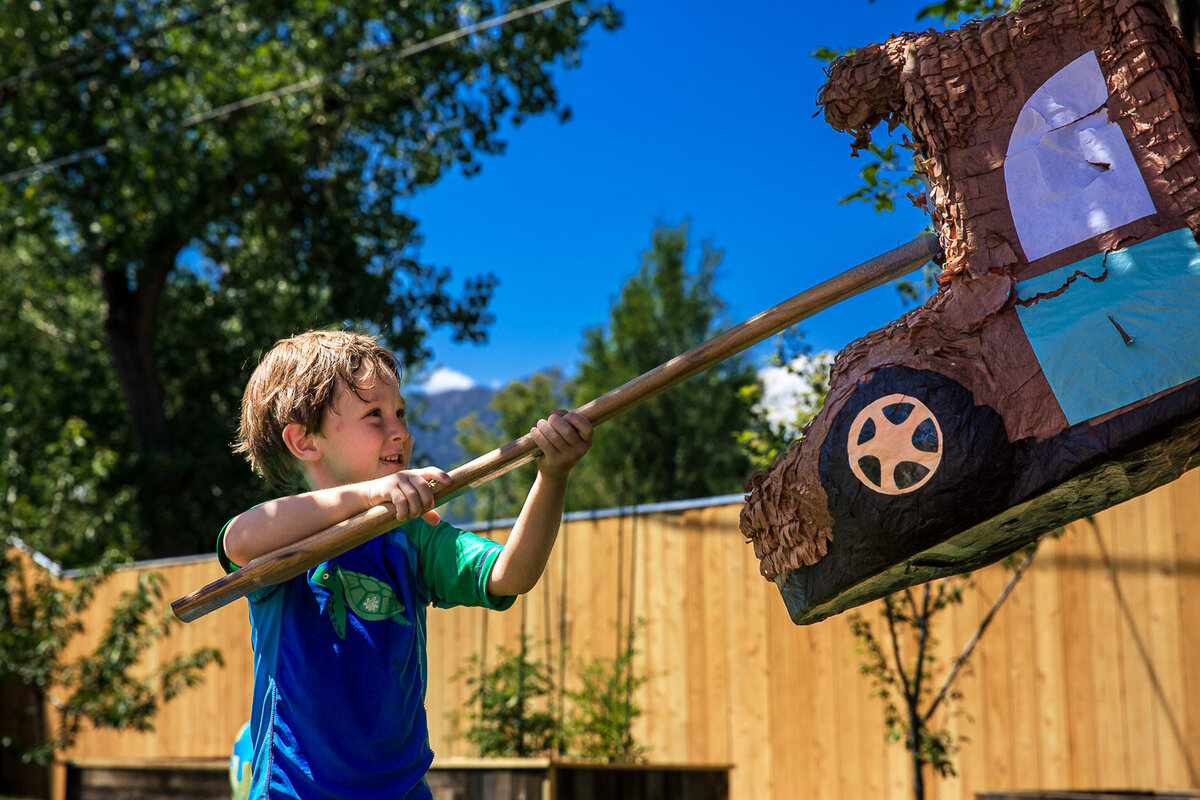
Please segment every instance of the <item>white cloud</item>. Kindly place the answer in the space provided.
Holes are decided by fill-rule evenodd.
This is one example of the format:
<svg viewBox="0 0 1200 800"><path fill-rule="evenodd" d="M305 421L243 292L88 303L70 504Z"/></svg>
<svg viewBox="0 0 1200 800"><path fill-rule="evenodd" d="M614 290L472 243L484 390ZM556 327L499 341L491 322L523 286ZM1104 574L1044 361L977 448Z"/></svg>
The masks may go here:
<svg viewBox="0 0 1200 800"><path fill-rule="evenodd" d="M815 413L815 398L812 391L813 377L828 368L834 356L833 352L822 352L812 356L800 355L793 359L789 367L773 366L762 368L758 374L763 386L763 392L756 409L766 413L768 419L775 425L788 426L795 421L798 412Z"/></svg>
<svg viewBox="0 0 1200 800"><path fill-rule="evenodd" d="M476 382L469 376L461 372L442 366L438 366L430 374L424 383L413 388L424 394L431 395L449 391L469 389L476 386Z"/></svg>

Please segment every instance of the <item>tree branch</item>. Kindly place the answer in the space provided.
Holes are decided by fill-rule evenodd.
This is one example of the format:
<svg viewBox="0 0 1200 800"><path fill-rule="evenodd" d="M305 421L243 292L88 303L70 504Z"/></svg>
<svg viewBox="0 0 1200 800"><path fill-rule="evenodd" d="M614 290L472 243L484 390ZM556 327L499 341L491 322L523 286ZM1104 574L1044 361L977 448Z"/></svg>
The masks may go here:
<svg viewBox="0 0 1200 800"><path fill-rule="evenodd" d="M899 676L904 696L911 709L914 700L907 672L905 671L899 645L899 639L895 625L895 609L891 596L884 597L886 610L885 617L887 621L892 644L893 654L896 668L896 672Z"/></svg>
<svg viewBox="0 0 1200 800"><path fill-rule="evenodd" d="M1018 565L999 596L995 600L974 634L952 666L942 687L922 719L923 724L928 721L945 698L955 678L973 651L978 642L998 611L1033 560L1036 550L1030 548Z"/></svg>
<svg viewBox="0 0 1200 800"><path fill-rule="evenodd" d="M926 661L929 638L929 622L931 591L931 585L927 582L923 588L922 606L919 615L914 615L914 620L917 624L920 632L917 647L913 680L913 697L912 708L915 716L923 723L924 719L920 718L917 708L920 701L924 670L924 666Z"/></svg>

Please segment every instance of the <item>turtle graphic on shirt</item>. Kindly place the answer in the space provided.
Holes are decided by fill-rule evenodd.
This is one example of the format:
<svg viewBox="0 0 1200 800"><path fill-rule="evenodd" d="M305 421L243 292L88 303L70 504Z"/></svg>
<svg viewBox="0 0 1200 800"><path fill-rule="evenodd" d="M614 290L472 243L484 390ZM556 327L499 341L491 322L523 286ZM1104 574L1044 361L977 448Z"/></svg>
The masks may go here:
<svg viewBox="0 0 1200 800"><path fill-rule="evenodd" d="M331 591L326 610L340 639L345 637L347 606L359 619L375 621L391 618L401 625L411 625L404 615L405 609L390 586L375 578L339 568L335 565L323 565L314 572L314 581Z"/></svg>

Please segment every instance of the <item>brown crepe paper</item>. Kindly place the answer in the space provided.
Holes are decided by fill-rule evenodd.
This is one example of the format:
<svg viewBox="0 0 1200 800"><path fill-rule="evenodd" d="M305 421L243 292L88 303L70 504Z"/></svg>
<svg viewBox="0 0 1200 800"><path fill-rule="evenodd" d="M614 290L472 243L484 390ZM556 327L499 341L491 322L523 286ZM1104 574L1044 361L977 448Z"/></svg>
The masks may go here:
<svg viewBox="0 0 1200 800"><path fill-rule="evenodd" d="M1000 413L1010 440L1051 436L1068 425L1012 309L1015 282L1067 265L1087 254L1114 249L1184 226L1200 231L1200 169L1196 143L1200 122L1189 78L1190 54L1158 0L1059 0L1026 4L1017 12L970 23L955 31L900 34L835 61L819 100L830 126L853 135L853 151L866 147L877 124L905 125L930 190L926 205L946 254L937 293L928 303L847 346L836 358L825 408L772 468L749 477L741 527L754 546L762 575L781 584L791 571L820 562L836 534L818 472L818 453L836 414L856 388L882 366L903 363L937 371L972 389L976 401ZM1159 213L1032 262L1026 262L1008 206L1003 166L1012 126L1026 99L1062 66L1088 50L1095 51L1110 93L1107 114L1124 132Z"/></svg>

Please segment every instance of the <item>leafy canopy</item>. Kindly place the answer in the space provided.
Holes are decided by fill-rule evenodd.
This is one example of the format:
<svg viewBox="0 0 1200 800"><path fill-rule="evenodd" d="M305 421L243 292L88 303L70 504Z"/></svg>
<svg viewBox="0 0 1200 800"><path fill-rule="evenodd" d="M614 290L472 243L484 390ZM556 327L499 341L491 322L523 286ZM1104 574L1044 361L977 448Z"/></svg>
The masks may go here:
<svg viewBox="0 0 1200 800"><path fill-rule="evenodd" d="M757 383L755 368L745 357L736 356L641 405L619 419L598 429L588 459L602 480L595 482L593 506L706 497L737 491L750 468L747 456L737 444L735 432L751 427L751 401L739 390ZM607 324L586 330L576 386L580 403L594 399L720 334L727 326L722 324L725 304L715 292L714 283L722 254L705 243L695 268L689 268L688 225L658 228L652 234L651 249L644 254L641 268L625 284L612 306Z"/></svg>
<svg viewBox="0 0 1200 800"><path fill-rule="evenodd" d="M7 461L32 464L71 416L79 417L100 445L117 454L113 482L134 491L136 540L155 555L206 550L223 519L263 496L246 467L227 453L248 368L271 342L304 328L356 325L378 332L411 365L429 356L426 337L436 326L448 327L458 339L484 341L494 275L471 276L456 286L448 269L421 262L417 224L398 203L454 168L475 173L481 154L503 153L505 128L537 113L567 114L554 86L554 68L579 64L586 31L596 23L615 28L619 17L605 4L576 0L419 50L418 45L527 4L428 0L400 3L263 0L165 4L154 0L43 0L0 7L0 94L0 267L34 294L4 293L4 340L23 354L0 361L5 398L43 397L49 405L23 409L20 432L6 437Z"/></svg>

